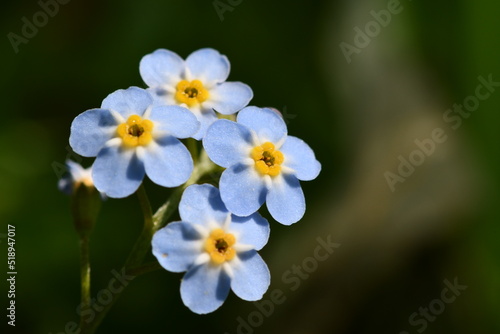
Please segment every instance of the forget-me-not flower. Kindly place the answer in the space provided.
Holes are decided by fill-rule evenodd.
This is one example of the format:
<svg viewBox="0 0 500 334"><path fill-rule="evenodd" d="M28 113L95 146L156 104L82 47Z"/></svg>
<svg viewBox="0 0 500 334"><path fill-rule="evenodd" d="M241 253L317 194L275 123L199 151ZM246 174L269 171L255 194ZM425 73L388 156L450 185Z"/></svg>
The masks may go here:
<svg viewBox="0 0 500 334"><path fill-rule="evenodd" d="M253 92L249 86L240 82L226 82L230 69L230 64L226 56L213 49L205 48L193 52L184 60L174 52L163 49L159 49L143 57L140 62L140 74L145 83L149 86L149 90L155 98L155 103L162 105L180 105L186 107L194 113L201 124L200 130L193 137L198 140L203 137L209 125L218 119L214 110L225 115L233 114L245 107L253 97Z"/></svg>
<svg viewBox="0 0 500 334"><path fill-rule="evenodd" d="M299 180L312 180L318 176L321 166L311 148L302 140L292 136L288 136L286 124L278 113L268 108L246 107L237 115L237 122L226 120L218 120L208 129L203 141L203 145L208 155L213 162L227 169L222 173L220 181L220 191L222 199L229 211L239 216L247 216L257 211L265 201L272 218L285 225L290 225L300 220L305 212L305 201Z"/></svg>
<svg viewBox="0 0 500 334"><path fill-rule="evenodd" d="M93 180L91 174L92 167L84 168L79 164L73 161L68 159L65 164L67 169L67 173L59 180L58 185L58 189L67 195L71 195L75 189L77 189L80 185L84 185L87 187L94 187Z"/></svg>
<svg viewBox="0 0 500 334"><path fill-rule="evenodd" d="M86 157L96 157L92 170L92 177L96 188L110 197L117 198L125 197L136 191L146 174L154 183L167 187L176 187L187 181L193 169L193 163L190 153L177 138L188 138L198 131L200 125L195 116L184 108L177 106L153 106L153 98L146 90L135 87L131 87L125 90L119 90L107 96L103 101L100 109L91 109L76 117L71 125L70 144L76 153Z"/></svg>
<svg viewBox="0 0 500 334"><path fill-rule="evenodd" d="M238 297L250 301L260 300L270 285L270 274L266 264L257 252L267 243L270 231L268 221L256 213L246 217L238 217L229 213L221 200L218 188L208 184L192 185L184 191L179 207L181 221L171 223L154 234L152 242L152 250L161 265L166 269L173 272L186 272L181 283L181 297L185 305L195 313L202 314L213 312L222 305L231 289Z"/></svg>

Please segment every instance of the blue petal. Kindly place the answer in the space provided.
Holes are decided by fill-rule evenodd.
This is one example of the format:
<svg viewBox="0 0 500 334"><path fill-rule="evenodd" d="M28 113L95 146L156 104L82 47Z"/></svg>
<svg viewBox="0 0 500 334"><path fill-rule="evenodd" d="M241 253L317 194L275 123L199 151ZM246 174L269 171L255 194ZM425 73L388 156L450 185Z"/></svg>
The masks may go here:
<svg viewBox="0 0 500 334"><path fill-rule="evenodd" d="M186 78L189 80L193 80L197 79L201 81L206 88L210 88L217 83L224 82L228 77L230 69L230 65L226 56L222 55L217 51L209 48L205 48L196 51L189 55L186 60Z"/></svg>
<svg viewBox="0 0 500 334"><path fill-rule="evenodd" d="M186 108L178 106L155 106L152 110L149 119L155 122L155 127L154 131L164 131L170 135L179 138L185 138L190 137L198 131L200 124L194 114Z"/></svg>
<svg viewBox="0 0 500 334"><path fill-rule="evenodd" d="M221 268L221 266L213 266L208 263L191 269L187 272L182 281L180 290L182 299L185 305L192 311L198 314L204 314L212 312L221 306L227 297L230 289L230 278Z"/></svg>
<svg viewBox="0 0 500 334"><path fill-rule="evenodd" d="M210 91L210 99L209 101L210 107L214 109L218 112L226 115L233 114L245 107L253 97L253 90L247 85L240 82L224 82L213 87Z"/></svg>
<svg viewBox="0 0 500 334"><path fill-rule="evenodd" d="M153 100L152 96L145 90L137 87L129 87L131 88L117 90L106 97L102 103L101 108L116 111L126 120L129 116L134 115L142 116L148 107L152 104Z"/></svg>
<svg viewBox="0 0 500 334"><path fill-rule="evenodd" d="M145 56L141 59L139 69L143 81L150 87L155 87L167 85L168 86L175 86L181 79L185 67L183 59L173 52L165 49L159 49Z"/></svg>
<svg viewBox="0 0 500 334"><path fill-rule="evenodd" d="M182 220L188 222L195 224L207 225L208 223L213 222L220 223L221 227L228 215L228 211L225 206L220 197L219 190L214 186L207 184L202 185L191 185L183 193L179 206L179 212Z"/></svg>
<svg viewBox="0 0 500 334"><path fill-rule="evenodd" d="M72 123L69 141L72 148L76 153L86 157L95 157L104 146L106 142L114 136L118 124L117 122L109 110L99 109L91 109L77 116Z"/></svg>
<svg viewBox="0 0 500 334"><path fill-rule="evenodd" d="M294 170L296 177L300 180L308 181L316 178L321 170L321 164L317 161L313 150L302 140L293 136L288 136L280 150L283 154L285 158L283 165Z"/></svg>
<svg viewBox="0 0 500 334"><path fill-rule="evenodd" d="M184 222L174 222L169 224L155 233L152 239L152 252L157 259L161 266L167 270L174 272L180 272L187 271L201 253L202 242L199 233L193 228L191 224Z"/></svg>
<svg viewBox="0 0 500 334"><path fill-rule="evenodd" d="M218 120L210 126L203 140L203 145L205 150L212 161L218 165L227 168L237 163L241 162L245 159L250 158L250 151L252 143L252 137L250 131L245 127L229 120Z"/></svg>
<svg viewBox="0 0 500 334"><path fill-rule="evenodd" d="M255 250L259 250L266 245L269 238L270 230L268 221L257 212L247 217L240 217L233 215L232 218L232 222L229 228L230 233L235 234L238 244L250 245L254 247Z"/></svg>
<svg viewBox="0 0 500 334"><path fill-rule="evenodd" d="M272 186L269 190L266 200L268 210L273 218L280 223L284 225L290 225L300 220L303 216L305 212L305 199L298 179L293 175L283 175L283 174L274 178Z"/></svg>
<svg viewBox="0 0 500 334"><path fill-rule="evenodd" d="M224 171L221 176L220 183L220 189L221 197L228 210L238 216L248 216L256 212L265 201L266 189L264 180L252 166L247 166L240 164L232 166Z"/></svg>
<svg viewBox="0 0 500 334"><path fill-rule="evenodd" d="M268 141L275 144L284 138L287 134L287 127L281 116L274 111L268 108L260 108L251 106L245 108L238 113L237 120L238 123L246 126L255 132L262 143Z"/></svg>
<svg viewBox="0 0 500 334"><path fill-rule="evenodd" d="M233 272L234 274L231 281L231 288L235 294L243 300L252 301L260 300L269 287L270 283L270 273L266 264L257 252L252 250L250 251L238 254L240 262L232 266Z"/></svg>
<svg viewBox="0 0 500 334"><path fill-rule="evenodd" d="M123 149L119 146L107 146L100 151L92 167L92 176L95 186L100 192L104 192L108 196L114 198L121 198L126 197L135 192L141 183L145 174L143 163L137 157L134 149Z"/></svg>
<svg viewBox="0 0 500 334"><path fill-rule="evenodd" d="M208 110L197 111L199 110L192 110L197 119L200 123L200 127L199 129L192 137L197 140L202 140L205 135L207 130L214 122L218 120L218 119L214 111L210 109L206 109Z"/></svg>
<svg viewBox="0 0 500 334"><path fill-rule="evenodd" d="M164 187L176 187L186 182L189 178L193 169L193 162L190 153L182 143L177 139L171 136L164 137L155 139L155 141L146 147L143 157L146 173L153 182Z"/></svg>

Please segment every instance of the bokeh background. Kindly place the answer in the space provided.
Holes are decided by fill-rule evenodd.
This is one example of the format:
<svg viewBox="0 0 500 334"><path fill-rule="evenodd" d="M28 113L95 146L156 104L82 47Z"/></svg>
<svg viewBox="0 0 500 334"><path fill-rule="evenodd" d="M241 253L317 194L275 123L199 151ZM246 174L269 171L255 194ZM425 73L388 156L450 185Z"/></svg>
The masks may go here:
<svg viewBox="0 0 500 334"><path fill-rule="evenodd" d="M99 105L108 93L131 86L143 86L138 69L140 58L158 48L169 48L184 57L198 48L212 47L227 55L232 65L230 80L248 83L254 90L252 105L274 107L283 111L291 133L312 145L324 168L316 181L302 183L309 207L303 220L289 228L272 221L271 240L261 253L273 273L270 291L281 290L285 300L260 319L255 305L231 296L215 313L199 317L183 306L179 294L180 274L158 271L139 277L128 286L97 333L420 333L500 333L500 293L499 132L500 87L454 130L442 119L445 111L474 93L480 76L500 81L499 2L490 0L401 1L402 11L347 63L339 43L354 43L355 30L373 20L370 11L387 9L388 1L308 1L220 0L217 5L230 7L220 15L211 1L117 1L74 0L63 5L16 53L6 36L1 44L2 125L0 132L0 237L5 237L7 223L16 225L17 272L17 327L7 327L4 314L1 321L9 333L62 333L68 321L79 321L75 310L79 302L79 263L78 240L71 223L68 198L56 190L57 174L53 167L66 161L70 123L77 114ZM93 297L121 266L141 227L141 215L135 196L105 202L91 241ZM397 172L400 155L407 158L415 148L414 139L426 140L435 128L442 128L448 138L392 193L384 176L385 171ZM2 2L1 32L21 34L24 16L30 20L42 7L34 0ZM447 279L468 287L431 320L411 324L409 318L422 307L438 306ZM312 257L319 238L329 238L341 246L303 278L288 271ZM146 183L155 209L168 197L169 190ZM2 273L6 273L6 241L1 242ZM2 309L7 308L6 281L2 278ZM252 325L240 327L241 319Z"/></svg>

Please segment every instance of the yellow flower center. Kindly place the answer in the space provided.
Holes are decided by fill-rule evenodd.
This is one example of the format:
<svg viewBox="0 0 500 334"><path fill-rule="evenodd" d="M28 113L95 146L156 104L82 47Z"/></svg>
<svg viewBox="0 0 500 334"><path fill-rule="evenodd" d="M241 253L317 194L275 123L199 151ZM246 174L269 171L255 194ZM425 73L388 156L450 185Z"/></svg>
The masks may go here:
<svg viewBox="0 0 500 334"><path fill-rule="evenodd" d="M226 233L221 229L219 228L212 231L206 241L205 246L205 251L210 255L211 261L215 264L221 264L234 258L236 254L235 250L231 247L235 244L236 240L233 234Z"/></svg>
<svg viewBox="0 0 500 334"><path fill-rule="evenodd" d="M284 160L284 156L280 151L276 150L274 144L267 142L259 146L257 146L252 149L251 156L255 162L255 167L259 173L263 175L278 176L281 170L281 165Z"/></svg>
<svg viewBox="0 0 500 334"><path fill-rule="evenodd" d="M176 100L180 103L184 103L191 107L198 104L203 102L208 99L209 95L208 91L204 87L201 81L197 80L194 80L190 82L186 80L182 80L177 84L176 88L177 90L175 96Z"/></svg>
<svg viewBox="0 0 500 334"><path fill-rule="evenodd" d="M126 122L118 125L117 130L118 135L122 138L123 145L127 147L131 147L144 146L148 144L152 141L152 136L153 122L147 119L143 120L139 115L133 115L128 118Z"/></svg>

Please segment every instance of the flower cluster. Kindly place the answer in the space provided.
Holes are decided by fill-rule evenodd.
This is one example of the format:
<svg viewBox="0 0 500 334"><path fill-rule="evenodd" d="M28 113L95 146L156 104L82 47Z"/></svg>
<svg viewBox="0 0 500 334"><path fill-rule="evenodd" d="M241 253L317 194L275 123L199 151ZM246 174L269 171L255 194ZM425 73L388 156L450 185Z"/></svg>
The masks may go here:
<svg viewBox="0 0 500 334"><path fill-rule="evenodd" d="M288 135L287 126L276 109L247 106L254 95L249 86L240 82L228 82L230 67L227 57L212 49L202 49L194 52L184 60L172 51L161 49L143 57L138 68L147 88L132 87L115 91L106 97L99 108L90 109L76 117L71 125L70 144L75 152L86 157L96 157L90 173L86 174L98 190L112 198L128 197L140 187L145 175L157 185L171 188L180 186L187 182L196 167L197 156L193 156L181 140L199 141L211 161L224 169L220 177L219 189L209 184L194 184L186 188L179 205L180 221L171 223L155 232L152 241L152 250L161 266L172 272L186 272L181 284L181 296L184 304L196 313L209 313L220 307L231 290L243 300L257 300L262 298L270 283L269 269L257 252L266 244L269 236L269 223L257 212L265 202L271 216L281 224L290 225L300 220L305 213L306 205L300 181L314 180L322 169L312 150L304 141Z"/></svg>

